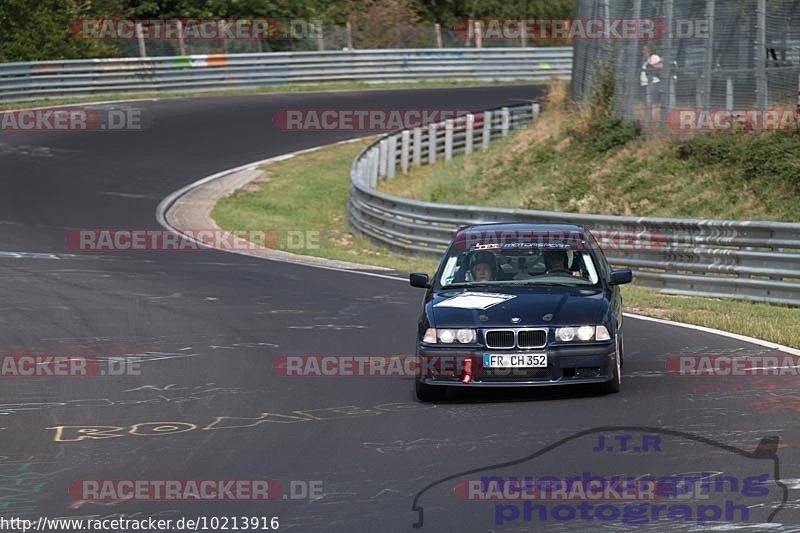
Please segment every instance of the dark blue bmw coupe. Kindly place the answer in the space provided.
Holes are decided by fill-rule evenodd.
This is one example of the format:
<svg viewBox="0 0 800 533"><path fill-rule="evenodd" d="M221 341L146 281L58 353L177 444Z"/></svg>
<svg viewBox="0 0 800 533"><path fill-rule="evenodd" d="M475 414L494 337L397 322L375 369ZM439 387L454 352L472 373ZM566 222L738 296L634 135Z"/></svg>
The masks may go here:
<svg viewBox="0 0 800 533"><path fill-rule="evenodd" d="M448 387L521 387L595 383L608 393L620 391L623 356L622 304L619 285L632 282L631 270L612 270L597 242L589 231L579 225L514 223L478 225L462 228L457 232L432 280L425 274L410 274L410 285L427 289L423 311L419 320L417 351L419 372L416 382L416 395L422 402L442 399Z"/></svg>

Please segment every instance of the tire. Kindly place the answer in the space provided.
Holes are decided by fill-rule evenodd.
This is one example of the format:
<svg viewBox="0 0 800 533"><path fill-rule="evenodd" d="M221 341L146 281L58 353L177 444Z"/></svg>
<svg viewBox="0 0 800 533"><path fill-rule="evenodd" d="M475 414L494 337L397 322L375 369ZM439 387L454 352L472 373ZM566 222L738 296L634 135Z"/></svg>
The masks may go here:
<svg viewBox="0 0 800 533"><path fill-rule="evenodd" d="M446 386L437 386L427 385L416 380L415 389L417 399L422 402L430 402L441 401L445 399L447 391Z"/></svg>
<svg viewBox="0 0 800 533"><path fill-rule="evenodd" d="M622 344L622 339L618 337L619 339L617 346L617 351L615 357L615 361L616 363L614 367L613 376L611 380L602 384L601 389L604 394L611 394L620 392L621 386L621 364L623 359Z"/></svg>

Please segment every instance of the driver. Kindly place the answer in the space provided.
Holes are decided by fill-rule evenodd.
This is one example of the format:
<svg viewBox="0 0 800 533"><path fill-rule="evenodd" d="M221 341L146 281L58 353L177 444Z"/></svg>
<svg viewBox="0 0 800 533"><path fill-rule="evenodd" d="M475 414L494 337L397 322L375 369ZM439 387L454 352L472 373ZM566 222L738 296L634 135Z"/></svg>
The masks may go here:
<svg viewBox="0 0 800 533"><path fill-rule="evenodd" d="M568 265L568 256L566 252L562 251L552 251L546 253L544 258L547 269L546 271L548 274L552 273L557 274L566 274L573 275L572 271L569 270Z"/></svg>
<svg viewBox="0 0 800 533"><path fill-rule="evenodd" d="M495 280L496 263L493 255L486 252L479 252L474 257L472 262L471 273L474 281L483 282Z"/></svg>

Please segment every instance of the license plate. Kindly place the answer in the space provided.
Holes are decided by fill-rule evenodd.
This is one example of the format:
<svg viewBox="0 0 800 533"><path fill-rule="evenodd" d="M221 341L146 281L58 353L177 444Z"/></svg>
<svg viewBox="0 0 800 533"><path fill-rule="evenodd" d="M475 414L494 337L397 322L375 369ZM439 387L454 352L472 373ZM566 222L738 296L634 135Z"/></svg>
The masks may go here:
<svg viewBox="0 0 800 533"><path fill-rule="evenodd" d="M540 368L547 367L547 354L483 354L483 368Z"/></svg>

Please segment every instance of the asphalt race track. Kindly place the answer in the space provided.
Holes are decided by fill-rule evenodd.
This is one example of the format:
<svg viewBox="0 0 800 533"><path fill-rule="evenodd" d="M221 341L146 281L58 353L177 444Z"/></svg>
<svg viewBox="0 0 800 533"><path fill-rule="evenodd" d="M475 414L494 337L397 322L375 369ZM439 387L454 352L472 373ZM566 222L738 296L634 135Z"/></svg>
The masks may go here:
<svg viewBox="0 0 800 533"><path fill-rule="evenodd" d="M279 517L280 530L367 532L412 530L423 512L422 531L700 531L711 525L675 516L634 526L609 518L619 501L608 504L605 517L584 518L567 509L543 524L520 503L468 501L458 495L458 483L491 476L654 474L725 470L730 476L780 476L781 484L769 484L769 494L739 494L731 498L752 514L736 526L775 531L799 531L800 444L798 376L684 377L667 372L670 356L776 353L762 347L694 330L627 318L622 393L603 397L590 390L480 391L436 405L416 403L410 378L307 378L277 376L272 363L281 355L396 355L412 353L422 292L401 281L268 261L214 251L82 253L67 247L67 232L83 228L156 229L155 208L167 194L208 174L276 155L364 134L360 132L297 133L275 130L271 116L286 107L361 109L416 108L478 109L525 100L540 93L534 86L511 87L220 97L130 103L144 110L150 127L140 132L2 132L0 138L0 352L8 354L85 355L126 358L139 364L140 375L69 377L3 378L0 387L0 516L36 519L44 517ZM246 480L275 479L282 486L274 501L86 501L69 490L82 480ZM780 437L776 462L767 440L761 453L751 454L763 437ZM630 435L629 447L598 445L600 436L619 444ZM598 432L569 438L596 427ZM699 515L696 499L688 507Z"/></svg>

